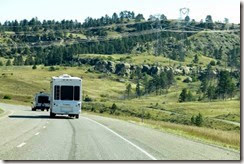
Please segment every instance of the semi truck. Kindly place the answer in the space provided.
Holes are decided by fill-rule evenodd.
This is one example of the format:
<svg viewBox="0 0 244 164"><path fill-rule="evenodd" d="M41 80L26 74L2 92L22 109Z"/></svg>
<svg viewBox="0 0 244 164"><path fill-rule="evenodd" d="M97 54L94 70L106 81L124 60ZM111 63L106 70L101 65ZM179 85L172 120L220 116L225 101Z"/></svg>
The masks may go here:
<svg viewBox="0 0 244 164"><path fill-rule="evenodd" d="M82 79L77 77L71 77L71 76L67 74L63 74L63 75L56 77L52 77L50 84L50 117L54 117L57 115L67 115L70 117L74 117L78 119L81 112L82 102L81 103L82 97Z"/></svg>
<svg viewBox="0 0 244 164"><path fill-rule="evenodd" d="M37 111L35 110L39 109L43 111L46 110L48 111L50 107L49 94L41 92L40 92L36 94L34 98L33 106L32 107L32 111Z"/></svg>

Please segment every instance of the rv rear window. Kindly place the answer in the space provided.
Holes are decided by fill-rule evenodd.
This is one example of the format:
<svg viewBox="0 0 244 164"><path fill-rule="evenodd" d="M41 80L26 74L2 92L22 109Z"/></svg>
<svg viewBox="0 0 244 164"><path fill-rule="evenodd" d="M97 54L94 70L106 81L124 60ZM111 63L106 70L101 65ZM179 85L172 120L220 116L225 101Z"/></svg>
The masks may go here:
<svg viewBox="0 0 244 164"><path fill-rule="evenodd" d="M55 86L54 89L54 98L55 100L59 100L60 98L60 86Z"/></svg>
<svg viewBox="0 0 244 164"><path fill-rule="evenodd" d="M61 86L61 100L73 100L73 86Z"/></svg>
<svg viewBox="0 0 244 164"><path fill-rule="evenodd" d="M75 86L74 89L74 100L78 100L79 102L80 98L80 87L79 86Z"/></svg>

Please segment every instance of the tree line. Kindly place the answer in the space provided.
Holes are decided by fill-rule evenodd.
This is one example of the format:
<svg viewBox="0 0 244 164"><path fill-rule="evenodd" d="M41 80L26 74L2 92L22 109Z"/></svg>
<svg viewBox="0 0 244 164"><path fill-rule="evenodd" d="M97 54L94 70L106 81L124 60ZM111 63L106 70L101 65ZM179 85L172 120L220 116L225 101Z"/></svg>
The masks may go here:
<svg viewBox="0 0 244 164"><path fill-rule="evenodd" d="M155 74L157 75L150 76L144 73L136 72L134 79L136 82L136 88L133 90L131 83L129 83L126 85L125 92L124 91L126 99L127 98L131 98L135 97L140 98L141 96L149 94L154 93L157 95L160 95L167 92L167 91L174 83L175 82L174 77L172 70L167 70L169 71L162 72L159 74Z"/></svg>
<svg viewBox="0 0 244 164"><path fill-rule="evenodd" d="M211 65L208 65L208 67L205 72L200 75L199 75L198 79L199 79L201 83L198 90L194 96L192 92L192 91L186 88L184 88L181 92L179 96L179 102L197 101L201 101L207 99L211 101L215 99L222 99L224 100L229 98L233 98L238 91L240 91L240 79L239 75L233 73L226 70L222 70L216 74L214 74L212 70Z"/></svg>

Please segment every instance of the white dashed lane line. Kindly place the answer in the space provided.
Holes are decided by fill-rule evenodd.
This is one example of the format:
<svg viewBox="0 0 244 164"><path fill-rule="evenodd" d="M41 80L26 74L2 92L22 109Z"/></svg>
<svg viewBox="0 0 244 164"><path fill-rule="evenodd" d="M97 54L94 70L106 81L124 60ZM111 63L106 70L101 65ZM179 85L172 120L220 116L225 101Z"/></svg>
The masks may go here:
<svg viewBox="0 0 244 164"><path fill-rule="evenodd" d="M39 135L41 133L39 132L38 132L34 135Z"/></svg>
<svg viewBox="0 0 244 164"><path fill-rule="evenodd" d="M26 143L25 144L24 142L20 144L16 147L19 148L23 147Z"/></svg>
<svg viewBox="0 0 244 164"><path fill-rule="evenodd" d="M46 127L47 126L43 126L44 130Z"/></svg>

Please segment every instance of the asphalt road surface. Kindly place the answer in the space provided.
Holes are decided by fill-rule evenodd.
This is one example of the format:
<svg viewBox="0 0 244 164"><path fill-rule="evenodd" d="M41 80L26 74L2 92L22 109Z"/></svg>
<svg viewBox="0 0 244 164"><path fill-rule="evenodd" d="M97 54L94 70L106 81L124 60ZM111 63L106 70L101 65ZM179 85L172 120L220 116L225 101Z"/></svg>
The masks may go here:
<svg viewBox="0 0 244 164"><path fill-rule="evenodd" d="M5 115L0 117L0 159L3 160L239 160L241 156L239 152L207 144L186 139L173 134L166 133L153 129L144 127L136 124L115 119L108 118L86 114L81 114L80 119L69 119L68 117L62 116L52 119L49 118L49 112L31 111L30 107L4 104L0 103L0 108L5 109Z"/></svg>

